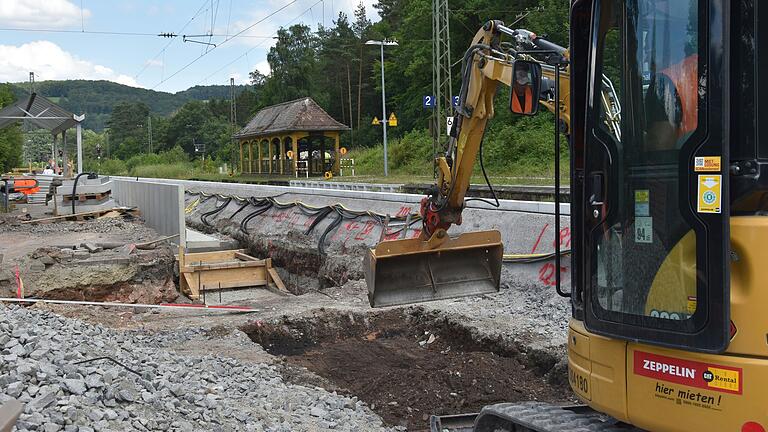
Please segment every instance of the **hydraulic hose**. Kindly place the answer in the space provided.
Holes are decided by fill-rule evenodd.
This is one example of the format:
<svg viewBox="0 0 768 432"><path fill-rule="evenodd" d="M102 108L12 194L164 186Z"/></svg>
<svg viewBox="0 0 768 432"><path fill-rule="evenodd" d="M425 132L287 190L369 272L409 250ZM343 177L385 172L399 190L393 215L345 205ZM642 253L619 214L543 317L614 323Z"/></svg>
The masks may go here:
<svg viewBox="0 0 768 432"><path fill-rule="evenodd" d="M88 179L95 179L99 177L96 173L92 173L82 172L77 175L74 181L72 193L71 197L72 205L72 214L75 214L75 210L76 190L79 178L84 175L88 175Z"/></svg>

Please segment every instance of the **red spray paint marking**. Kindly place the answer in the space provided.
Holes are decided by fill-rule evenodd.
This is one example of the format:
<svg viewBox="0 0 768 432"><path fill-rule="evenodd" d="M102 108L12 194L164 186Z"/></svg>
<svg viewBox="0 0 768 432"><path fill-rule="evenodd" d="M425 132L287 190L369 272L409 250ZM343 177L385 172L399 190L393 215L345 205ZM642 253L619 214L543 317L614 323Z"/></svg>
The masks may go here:
<svg viewBox="0 0 768 432"><path fill-rule="evenodd" d="M560 240L560 245L561 247L570 248L571 244L571 235L570 228L566 227L561 229L559 238ZM555 242L553 239L553 247L555 246Z"/></svg>
<svg viewBox="0 0 768 432"><path fill-rule="evenodd" d="M399 210L395 216L398 218L404 218L408 216L411 213L412 207L410 207L402 206Z"/></svg>
<svg viewBox="0 0 768 432"><path fill-rule="evenodd" d="M540 233L531 251L531 253L535 253L538 246L540 242L542 237L546 231L549 225L547 224L545 224Z"/></svg>
<svg viewBox="0 0 768 432"><path fill-rule="evenodd" d="M368 239L368 238L370 234L373 230L376 224L372 221L366 221L364 226L362 230L354 237L354 240L362 241Z"/></svg>
<svg viewBox="0 0 768 432"><path fill-rule="evenodd" d="M22 298L22 285L18 264L15 268L15 277L17 285L17 298Z"/></svg>
<svg viewBox="0 0 768 432"><path fill-rule="evenodd" d="M546 263L539 269L539 280L543 283L548 286L556 286L555 269L555 265L552 263ZM568 267L564 266L561 266L561 275L568 272Z"/></svg>

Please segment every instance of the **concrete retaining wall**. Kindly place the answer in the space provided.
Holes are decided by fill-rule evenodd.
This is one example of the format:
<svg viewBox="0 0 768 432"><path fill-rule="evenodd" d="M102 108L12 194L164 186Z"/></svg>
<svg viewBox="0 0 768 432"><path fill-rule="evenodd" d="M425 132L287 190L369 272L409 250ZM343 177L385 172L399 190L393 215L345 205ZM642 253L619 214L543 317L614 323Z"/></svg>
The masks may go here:
<svg viewBox="0 0 768 432"><path fill-rule="evenodd" d="M450 233L495 229L501 232L506 254L554 253L556 233L554 227L554 204L545 202L501 200L499 209L480 202L469 202L463 214L464 224L450 228ZM179 185L191 192L199 191L244 197L273 197L282 202L300 201L313 206L325 206L339 202L352 210L369 210L386 214L402 216L419 211L419 203L423 196L412 194L339 190L323 190L295 187L172 180L155 180L162 183ZM272 209L253 220L248 226L251 232L271 236L304 229L313 221L295 209L282 210ZM375 245L381 237L382 227L369 219L362 218L344 223L327 238L328 243L336 243L338 248L351 250L356 244ZM534 284L540 287L552 287L555 282L555 264L551 261L516 266L512 277L520 283ZM569 207L567 203L561 205L561 229L559 235L561 249L571 249ZM561 271L564 287L568 288L570 281L570 260L566 257L562 263ZM233 201L227 208L211 219L212 223L221 218L227 218L237 211L238 205ZM197 216L202 212L211 210L222 203L218 200L209 200L194 211ZM328 218L317 226L311 237L314 242L333 218ZM408 232L408 237L419 237L420 231L415 224L413 229ZM231 220L236 222L250 211L244 211ZM197 198L188 196L188 204Z"/></svg>
<svg viewBox="0 0 768 432"><path fill-rule="evenodd" d="M139 207L146 224L163 236L179 235L178 241L180 245L186 246L186 238L184 212L184 187L177 184L144 180L139 181L128 178L113 178L112 196L120 206Z"/></svg>

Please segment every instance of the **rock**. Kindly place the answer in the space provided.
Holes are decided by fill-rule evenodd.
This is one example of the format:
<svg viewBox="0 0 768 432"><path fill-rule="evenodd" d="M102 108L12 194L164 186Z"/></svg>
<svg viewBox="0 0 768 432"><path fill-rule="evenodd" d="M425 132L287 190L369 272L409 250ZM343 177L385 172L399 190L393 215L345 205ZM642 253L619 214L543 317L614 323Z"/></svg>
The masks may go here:
<svg viewBox="0 0 768 432"><path fill-rule="evenodd" d="M87 387L91 389L96 388L101 388L105 386L105 385L100 376L93 374L94 375L90 375L85 379L85 383Z"/></svg>
<svg viewBox="0 0 768 432"><path fill-rule="evenodd" d="M24 388L23 383L19 381L8 384L4 390L5 394L13 398L19 398L21 395Z"/></svg>
<svg viewBox="0 0 768 432"><path fill-rule="evenodd" d="M73 258L77 260L84 260L90 258L90 252L86 250L75 250L73 253Z"/></svg>
<svg viewBox="0 0 768 432"><path fill-rule="evenodd" d="M71 393L76 395L80 395L84 394L87 390L86 384L83 380L75 379L64 379L63 384L64 388Z"/></svg>
<svg viewBox="0 0 768 432"><path fill-rule="evenodd" d="M101 420L104 416L104 413L97 409L89 409L87 413L87 417L93 422L97 422Z"/></svg>
<svg viewBox="0 0 768 432"><path fill-rule="evenodd" d="M310 415L316 417L323 418L327 416L327 412L324 410L318 407L314 407L310 409Z"/></svg>
<svg viewBox="0 0 768 432"><path fill-rule="evenodd" d="M121 389L117 392L116 397L116 399L123 401L130 402L134 402L136 399L136 394L132 391L128 389Z"/></svg>
<svg viewBox="0 0 768 432"><path fill-rule="evenodd" d="M86 249L88 252L93 253L99 252L104 249L94 244L90 243L82 243L80 246Z"/></svg>
<svg viewBox="0 0 768 432"><path fill-rule="evenodd" d="M51 256L47 255L42 255L38 260L46 266L52 265L56 263L56 262Z"/></svg>
<svg viewBox="0 0 768 432"><path fill-rule="evenodd" d="M61 430L61 426L57 424L53 423L45 423L43 426L43 431L46 432L57 432Z"/></svg>
<svg viewBox="0 0 768 432"><path fill-rule="evenodd" d="M29 357L36 360L39 360L46 356L50 351L49 349L45 348L40 348L36 349L30 353Z"/></svg>
<svg viewBox="0 0 768 432"><path fill-rule="evenodd" d="M34 272L41 272L45 270L45 264L39 260L31 260L29 266L29 271Z"/></svg>
<svg viewBox="0 0 768 432"><path fill-rule="evenodd" d="M34 411L40 411L52 404L56 401L57 391L49 391L34 399L26 406L27 410Z"/></svg>

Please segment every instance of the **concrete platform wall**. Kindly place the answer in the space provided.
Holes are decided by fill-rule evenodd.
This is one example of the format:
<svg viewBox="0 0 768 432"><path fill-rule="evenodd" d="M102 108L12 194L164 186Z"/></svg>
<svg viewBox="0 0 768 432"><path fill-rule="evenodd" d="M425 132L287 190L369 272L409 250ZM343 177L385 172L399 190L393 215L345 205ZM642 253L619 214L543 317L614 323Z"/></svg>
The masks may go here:
<svg viewBox="0 0 768 432"><path fill-rule="evenodd" d="M139 208L146 224L163 236L179 235L178 241L179 245L186 245L186 226L184 216L184 186L165 182L158 182L146 180L137 181L136 178L113 178L112 196L119 205Z"/></svg>
<svg viewBox="0 0 768 432"><path fill-rule="evenodd" d="M453 234L469 231L497 229L501 232L506 254L554 253L556 235L554 227L554 203L502 200L498 209L481 202L469 202L463 214L464 224L450 228ZM191 192L199 191L244 197L273 197L282 202L301 201L309 205L322 206L340 203L353 210L369 210L381 213L400 216L418 212L421 195L380 192L316 189L292 187L172 180L155 180L161 183L179 185ZM312 222L296 210L271 210L252 221L249 225L250 231L273 235L303 227ZM369 220L361 219L342 224L327 240L331 242L343 242L343 247L351 247L355 244L375 245L381 237L381 227ZM533 284L540 287L554 286L555 268L552 260L533 264L515 265L514 278L521 283ZM561 249L566 250L571 248L569 204L561 204L561 227L559 237ZM561 272L565 289L570 285L570 260L566 256L562 263ZM216 199L205 203L198 211L209 210L221 204ZM225 217L234 213L238 206L233 203L217 217ZM319 235L330 222L330 218L317 227L314 235ZM408 237L416 237L420 235L419 225L408 232ZM235 220L248 213L243 211Z"/></svg>

